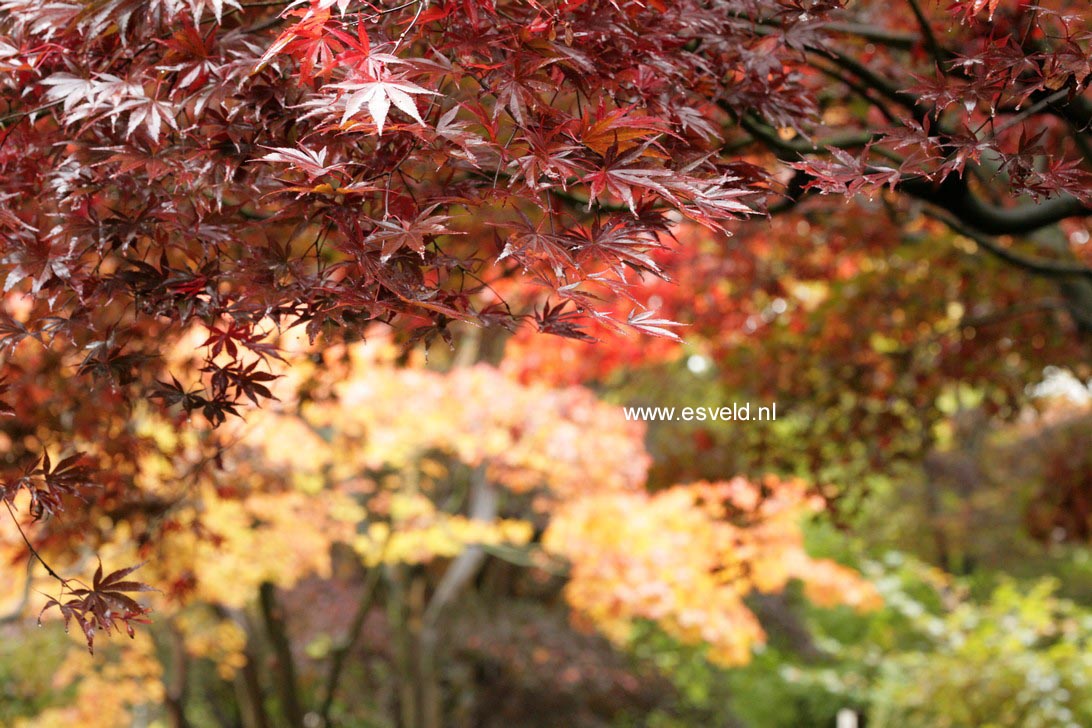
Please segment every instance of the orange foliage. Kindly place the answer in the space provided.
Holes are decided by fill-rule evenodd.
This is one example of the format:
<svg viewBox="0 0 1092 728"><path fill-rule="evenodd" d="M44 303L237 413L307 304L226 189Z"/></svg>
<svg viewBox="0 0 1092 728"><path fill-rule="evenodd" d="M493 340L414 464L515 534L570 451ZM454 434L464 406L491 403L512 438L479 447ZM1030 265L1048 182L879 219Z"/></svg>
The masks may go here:
<svg viewBox="0 0 1092 728"><path fill-rule="evenodd" d="M543 547L572 561L572 575L565 594L580 615L618 641L625 642L635 619L654 620L669 634L688 644L708 644L710 659L725 665L746 663L754 644L763 640L765 634L742 598L752 590L767 592L782 589L790 578L802 579L809 597L824 605L847 604L864 609L879 606L878 592L853 572L830 561L810 559L804 550L798 520L817 505L800 482L767 480L761 487L738 477L728 482L683 484L655 494L640 492L590 495L567 504L558 512L546 533Z"/></svg>

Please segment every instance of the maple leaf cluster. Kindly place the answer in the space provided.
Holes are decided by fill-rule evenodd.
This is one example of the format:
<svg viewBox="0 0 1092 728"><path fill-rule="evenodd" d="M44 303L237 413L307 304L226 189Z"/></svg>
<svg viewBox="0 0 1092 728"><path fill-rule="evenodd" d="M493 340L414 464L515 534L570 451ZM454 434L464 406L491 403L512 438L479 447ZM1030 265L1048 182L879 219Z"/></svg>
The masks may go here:
<svg viewBox="0 0 1092 728"><path fill-rule="evenodd" d="M720 230L753 213L800 203L808 191L850 194L888 189L933 206L951 222L985 236L1033 232L1089 213L1087 163L1071 151L1087 149L1087 31L1068 7L959 3L964 22L911 2L888 21L877 19L877 3L783 0L658 3L621 2L372 4L350 1L259 3L110 0L96 3L3 1L0 83L8 107L0 127L0 203L6 290L34 296L21 312L6 311L0 324L5 349L33 339L82 355L81 377L218 422L269 394L262 326L304 325L309 334L356 335L377 320L409 333L409 341L449 340L451 322L542 331L578 339L621 328L673 339L673 323L630 296L632 282L664 274L657 256L679 218ZM198 381L146 376L164 341L197 321L209 331ZM1007 255L1039 273L1083 275L1075 266Z"/></svg>
<svg viewBox="0 0 1092 728"><path fill-rule="evenodd" d="M2 147L6 288L40 296L28 315L4 321L8 347L31 336L95 354L82 373L120 386L131 385L140 355L135 337L200 321L210 330L204 387L172 382L157 393L165 401L220 422L241 399L265 398L259 372L212 365L226 331L239 348L259 339L258 321L306 325L310 333L357 331L374 320L417 331L418 339L444 338L452 320L511 327L525 322L544 332L582 339L588 320L673 337L668 321L627 298L633 276L663 274L653 255L679 215L716 229L765 208L770 189L794 201L806 190L844 194L890 189L924 201L983 234L1030 232L1089 212L1087 163L1066 148L1087 149L1087 30L1063 1L1049 7L963 1L964 20L947 38L937 33L953 16L926 16L915 1L882 23L874 2L847 9L832 1L481 3L382 6L324 0L301 3L162 2L40 3L6 0L0 32L5 100ZM516 277L539 285L531 294L497 298L502 281ZM834 139L820 133L837 124L845 133Z"/></svg>
<svg viewBox="0 0 1092 728"><path fill-rule="evenodd" d="M93 654L96 632L102 631L107 633L124 628L131 638L135 636L133 623L150 623L145 615L150 611L127 594L136 592L151 591L152 587L136 581L126 581L125 578L140 566L132 566L104 575L100 562L90 586L80 586L73 588L66 582L67 599L64 594L59 598L50 598L43 609L42 614L56 607L64 619L66 632L72 620L77 623L86 640L89 652Z"/></svg>
<svg viewBox="0 0 1092 728"><path fill-rule="evenodd" d="M755 166L721 158L713 116L720 115L701 86L731 60L712 62L686 49L701 31L745 32L700 7L570 2L547 10L523 3L376 7L364 3L323 1L246 8L232 3L143 3L40 4L4 0L5 98L10 100L3 135L6 290L27 290L43 299L6 342L44 333L85 349L112 335L93 373L122 386L137 319L170 331L200 320L209 328L208 358L253 344L258 320L305 325L313 336L331 328L354 331L375 320L440 335L451 320L512 327L525 320L554 333L577 335L561 308L669 336L648 311L608 311L635 272L659 272L647 251L659 247L673 210L715 228L754 211L749 200L766 175ZM158 395L167 402L220 421L239 399L265 397L255 372L212 368L200 393L170 381ZM524 274L559 301L535 314L534 301L499 301L487 280Z"/></svg>

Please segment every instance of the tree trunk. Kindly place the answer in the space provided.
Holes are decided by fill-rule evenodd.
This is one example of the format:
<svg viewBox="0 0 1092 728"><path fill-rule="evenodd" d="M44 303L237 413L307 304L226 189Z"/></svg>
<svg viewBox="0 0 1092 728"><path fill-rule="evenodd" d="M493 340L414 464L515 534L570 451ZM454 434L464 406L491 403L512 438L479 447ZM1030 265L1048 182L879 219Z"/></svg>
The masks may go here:
<svg viewBox="0 0 1092 728"><path fill-rule="evenodd" d="M425 610L422 620L419 643L419 664L422 707L422 728L442 728L442 696L437 676L437 653L440 643L441 633L439 621L445 609L474 578L484 561L486 553L479 544L467 548L452 562L444 574ZM498 490L486 480L484 464L473 471L471 478L468 511L470 519L488 522L495 520L498 508Z"/></svg>
<svg viewBox="0 0 1092 728"><path fill-rule="evenodd" d="M262 582L259 592L261 612L265 626L275 657L275 683L277 687L278 698L287 721L292 728L303 728L303 710L300 703L294 661L289 640L287 636L283 612L277 603L275 586L270 582Z"/></svg>
<svg viewBox="0 0 1092 728"><path fill-rule="evenodd" d="M357 608L343 640L332 649L323 700L319 712L321 726L331 726L330 714L344 668L345 662L359 638L368 614L375 602L379 578L382 572L382 565L376 565L367 575Z"/></svg>
<svg viewBox="0 0 1092 728"><path fill-rule="evenodd" d="M236 691L241 708L246 728L271 728L270 722L264 706L264 699L256 667L256 660L252 644L248 644L246 651L246 663L237 674L235 679Z"/></svg>
<svg viewBox="0 0 1092 728"><path fill-rule="evenodd" d="M395 668L398 680L398 685L400 728L417 728L418 723L416 682L417 678L413 662L413 639L410 631L405 583L405 567L400 564L391 564L386 566L389 588L388 617L394 632L394 643L393 648Z"/></svg>
<svg viewBox="0 0 1092 728"><path fill-rule="evenodd" d="M171 665L170 675L165 676L165 707L171 728L188 728L189 724L185 716L185 707L187 700L187 686L189 662L182 634L174 624L168 624L170 641L169 646Z"/></svg>

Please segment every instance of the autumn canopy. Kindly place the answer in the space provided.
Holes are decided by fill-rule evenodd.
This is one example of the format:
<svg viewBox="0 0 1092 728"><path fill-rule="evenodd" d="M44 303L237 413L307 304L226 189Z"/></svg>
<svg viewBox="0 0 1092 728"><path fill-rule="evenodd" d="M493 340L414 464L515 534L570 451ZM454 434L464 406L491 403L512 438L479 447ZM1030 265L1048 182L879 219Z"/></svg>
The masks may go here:
<svg viewBox="0 0 1092 728"><path fill-rule="evenodd" d="M0 485L5 623L58 614L98 656L65 656L52 679L81 699L11 718L123 726L146 703L178 727L227 710L222 725L355 725L381 714L404 728L489 724L454 696L501 653L495 632L457 643L454 622L492 603L564 612L566 635L603 634L605 653L701 649L702 670L741 666L778 634L802 654L818 649L784 605L792 598L862 616L893 608L850 547L809 551L806 527L910 551L948 575L985 561L944 512L1020 506L1001 520L1036 545L1084 543L1092 533L1092 463L1077 459L1049 472L1055 487L982 495L952 449L1025 439L1045 368L1087 380L1092 329L1092 62L1092 16L1084 0L284 0L0 0ZM777 402L779 422L732 427L638 422L619 405L731 404L732 399ZM869 520L927 481L922 508L882 528L934 529L919 553ZM98 662L103 632L135 633L138 639ZM189 707L186 696L201 680L233 696ZM347 680L375 680L375 706L345 697ZM683 657L648 659L686 684ZM1014 466L1005 488L1041 477Z"/></svg>

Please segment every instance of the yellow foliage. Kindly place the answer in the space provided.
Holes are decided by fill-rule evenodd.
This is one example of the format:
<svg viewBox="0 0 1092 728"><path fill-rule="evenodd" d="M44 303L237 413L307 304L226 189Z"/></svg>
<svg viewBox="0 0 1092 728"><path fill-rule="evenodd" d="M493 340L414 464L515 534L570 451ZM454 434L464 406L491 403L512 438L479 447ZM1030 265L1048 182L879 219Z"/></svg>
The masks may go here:
<svg viewBox="0 0 1092 728"><path fill-rule="evenodd" d="M618 409L599 402L589 390L578 388L556 390L545 387L521 385L485 364L445 373L377 365L360 356L345 378L332 387L332 399L307 402L301 414L312 429L331 433L329 447L307 448L308 457L344 477L361 470L418 468L428 452L439 451L473 468L485 463L491 481L518 492L544 487L563 500L591 486L597 490L630 489L642 485L650 461L642 446L642 423L627 422ZM443 475L444 469L430 458L423 473ZM271 415L279 422L296 418ZM298 421L285 427L298 431Z"/></svg>
<svg viewBox="0 0 1092 728"><path fill-rule="evenodd" d="M156 559L149 566L166 583L176 575L188 572L199 575L194 596L199 600L229 607L242 607L250 601L264 580L287 588L309 573L329 574L329 548L334 541L351 541L355 523L352 519L361 509L346 495L331 491L315 498L297 490L252 493L243 500L219 498L213 488L206 488L201 501L201 510L190 513L193 524L199 516L201 529L182 528L163 535Z"/></svg>
<svg viewBox="0 0 1092 728"><path fill-rule="evenodd" d="M189 609L180 614L174 621L175 627L181 631L187 653L193 657L209 659L217 665L217 671L223 679L231 679L237 670L246 665L245 649L246 645L246 634L242 627L232 620L221 618L206 609Z"/></svg>
<svg viewBox="0 0 1092 728"><path fill-rule="evenodd" d="M145 633L118 648L98 652L95 656L89 655L82 645L73 647L54 677L54 688L61 688L76 683L76 695L71 705L48 708L31 719L18 721L14 728L67 728L76 725L86 728L114 728L118 726L134 724L133 712L141 706L156 707L163 702L162 668L156 656L151 637Z"/></svg>
<svg viewBox="0 0 1092 728"><path fill-rule="evenodd" d="M523 520L505 519L488 522L437 511L427 498L411 498L402 497L395 499L398 504L392 507L393 525L381 522L372 524L366 533L357 537L352 544L366 565L371 567L383 562L423 563L435 558L453 558L470 545L501 545L523 546L529 542L533 534L533 525ZM406 504L414 504L414 510L406 510Z"/></svg>

